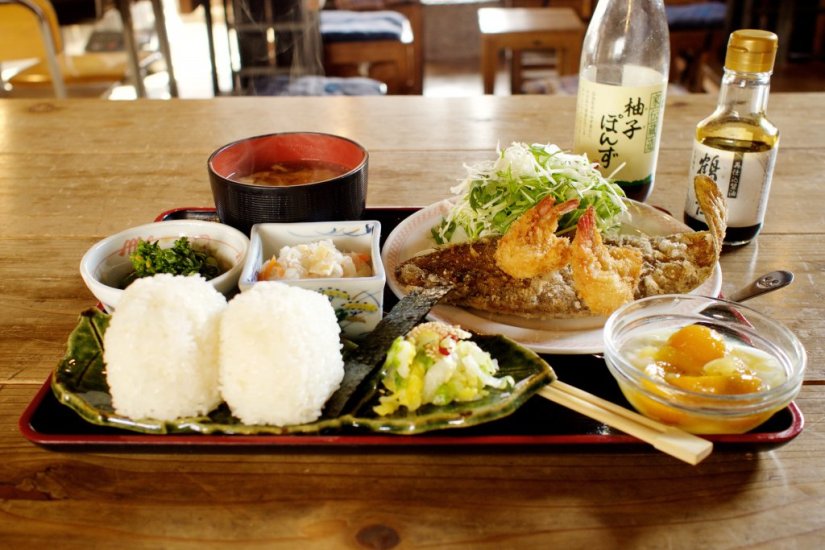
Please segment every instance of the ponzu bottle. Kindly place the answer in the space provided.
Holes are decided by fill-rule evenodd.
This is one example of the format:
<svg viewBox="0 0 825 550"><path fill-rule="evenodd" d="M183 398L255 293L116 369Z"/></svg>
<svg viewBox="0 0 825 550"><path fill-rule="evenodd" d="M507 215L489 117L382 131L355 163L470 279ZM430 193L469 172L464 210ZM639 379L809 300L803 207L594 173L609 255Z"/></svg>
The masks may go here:
<svg viewBox="0 0 825 550"><path fill-rule="evenodd" d="M600 0L585 35L581 59L574 142L574 152L587 154L589 160L599 163L599 169L605 176L613 177L629 198L642 201L647 199L653 188L669 71L670 54L668 24L662 0Z"/></svg>

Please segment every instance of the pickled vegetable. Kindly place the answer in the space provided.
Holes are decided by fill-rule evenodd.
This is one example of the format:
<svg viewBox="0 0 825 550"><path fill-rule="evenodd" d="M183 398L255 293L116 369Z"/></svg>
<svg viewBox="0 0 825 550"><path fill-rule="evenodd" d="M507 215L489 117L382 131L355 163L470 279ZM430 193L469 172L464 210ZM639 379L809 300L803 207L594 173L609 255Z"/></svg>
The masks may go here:
<svg viewBox="0 0 825 550"><path fill-rule="evenodd" d="M378 415L390 415L403 406L408 412L414 412L426 403L441 406L454 402L463 402L476 400L488 394L487 388L505 389L514 385L514 380L509 375L498 379L494 376L498 370L498 362L469 339L471 334L457 327L438 322L430 322L416 326L405 336L398 337L388 351L383 370L382 383L387 393L380 398L380 404L373 408Z"/></svg>

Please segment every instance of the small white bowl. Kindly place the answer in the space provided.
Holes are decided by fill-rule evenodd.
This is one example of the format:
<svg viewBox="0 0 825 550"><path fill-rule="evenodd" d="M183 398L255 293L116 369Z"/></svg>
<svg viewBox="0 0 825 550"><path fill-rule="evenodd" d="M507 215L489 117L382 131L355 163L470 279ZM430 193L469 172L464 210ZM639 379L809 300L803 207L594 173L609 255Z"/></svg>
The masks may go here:
<svg viewBox="0 0 825 550"><path fill-rule="evenodd" d="M110 314L114 310L123 291L118 285L133 269L129 256L136 249L139 240L158 242L162 248L171 247L178 238L187 236L191 244L209 249L221 263L230 266L227 271L208 282L227 297L236 291L238 279L242 271L244 258L249 247L249 239L240 231L222 223L194 220L177 220L151 223L131 228L110 236L96 243L84 255L80 264L80 272L85 284Z"/></svg>
<svg viewBox="0 0 825 550"><path fill-rule="evenodd" d="M384 288L386 277L380 254L380 222L372 220L362 221L342 221L291 223L269 223L257 224L252 227L250 246L238 285L242 292L252 287L258 280L258 273L265 262L278 254L282 247L314 243L323 240L331 240L338 250L345 253L349 252L366 253L370 255L373 275L369 277L329 278L312 278L280 280L284 283L319 292L328 297L335 310L343 334L347 337L356 340L371 332L382 318Z"/></svg>

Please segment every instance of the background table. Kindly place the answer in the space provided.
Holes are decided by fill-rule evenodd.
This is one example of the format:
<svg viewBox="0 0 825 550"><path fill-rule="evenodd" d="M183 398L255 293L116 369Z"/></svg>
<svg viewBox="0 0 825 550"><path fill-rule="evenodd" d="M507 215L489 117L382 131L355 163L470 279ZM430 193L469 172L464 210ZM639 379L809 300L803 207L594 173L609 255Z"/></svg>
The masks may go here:
<svg viewBox="0 0 825 550"><path fill-rule="evenodd" d="M723 548L728 547L817 548L825 534L825 267L822 175L825 171L825 93L772 96L769 115L783 133L765 229L754 243L723 255L724 291L736 288L766 271L784 267L796 273L792 286L754 300L751 305L791 326L807 348L810 364L798 402L808 422L802 434L784 447L766 452L718 451L694 468L643 446L617 450L490 447L409 449L301 448L255 450L43 449L20 436L16 421L61 356L79 312L94 303L78 274L79 258L98 238L147 221L170 207L212 205L205 160L216 147L241 137L275 131L312 130L340 133L363 143L370 151L369 206L425 205L444 198L464 173L463 164L495 157L495 147L516 140L572 146L575 97L532 96L441 99L416 97L344 98L229 98L199 101L0 101L0 456L0 547L131 547L281 546L360 547L464 547ZM715 97L671 96L666 107L659 169L651 202L678 214L683 206L694 124L714 109Z"/></svg>
<svg viewBox="0 0 825 550"><path fill-rule="evenodd" d="M520 94L522 81L522 50L550 49L556 52L556 69L560 75L574 74L578 72L582 44L586 27L572 8L479 8L478 13L479 28L481 35L481 68L485 95L494 93L495 75L498 65L498 56L501 50L507 50L510 55L511 89L512 94Z"/></svg>

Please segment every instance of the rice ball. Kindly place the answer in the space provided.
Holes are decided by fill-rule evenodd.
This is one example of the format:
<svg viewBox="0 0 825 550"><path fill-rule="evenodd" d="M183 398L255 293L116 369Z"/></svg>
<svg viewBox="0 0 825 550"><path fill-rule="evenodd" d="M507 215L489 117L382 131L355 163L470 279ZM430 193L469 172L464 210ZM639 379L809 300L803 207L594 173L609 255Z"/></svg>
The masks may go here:
<svg viewBox="0 0 825 550"><path fill-rule="evenodd" d="M220 340L220 384L222 396L235 416L245 424L265 424L281 426L311 422L320 417L324 404L341 383L344 373L339 327L333 307L325 296L313 291L276 282L258 282L249 290L238 295L230 301L221 319Z"/></svg>
<svg viewBox="0 0 825 550"><path fill-rule="evenodd" d="M115 411L132 419L150 418L167 421L182 417L204 415L221 403L218 381L219 317L226 307L226 298L200 276L177 276L161 274L152 277L137 279L125 289L104 335L104 359L107 379Z"/></svg>

